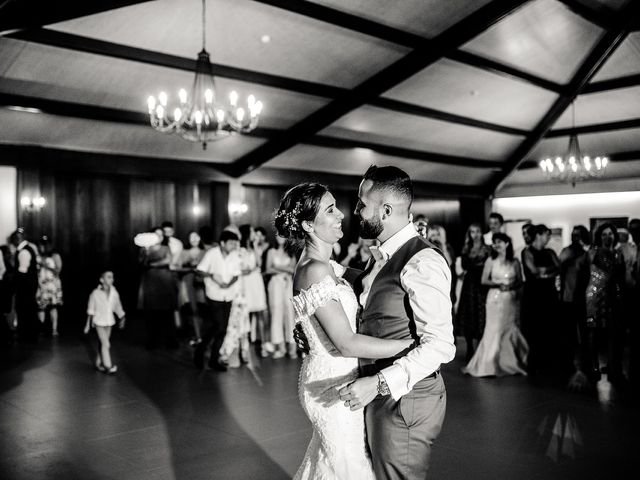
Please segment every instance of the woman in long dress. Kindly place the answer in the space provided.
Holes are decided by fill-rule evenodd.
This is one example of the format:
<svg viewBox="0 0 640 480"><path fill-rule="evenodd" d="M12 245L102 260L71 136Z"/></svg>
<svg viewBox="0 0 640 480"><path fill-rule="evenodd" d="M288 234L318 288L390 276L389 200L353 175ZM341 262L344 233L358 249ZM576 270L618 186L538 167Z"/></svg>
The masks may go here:
<svg viewBox="0 0 640 480"><path fill-rule="evenodd" d="M339 398L338 389L358 377L358 358L388 358L411 347L411 340L385 340L355 334L358 303L352 288L341 276L344 268L331 260L332 247L343 235L341 224L344 215L336 206L333 197L324 185L310 183L298 185L289 190L282 200L274 222L280 236L288 238L304 240L304 249L296 268L294 283L294 305L297 321L301 326L308 341L310 351L303 361L299 377L299 394L302 405L313 426L313 435L295 479L315 479L376 480L366 446L363 408L351 410Z"/></svg>
<svg viewBox="0 0 640 480"><path fill-rule="evenodd" d="M165 346L173 348L177 346L177 341L175 335L175 324L173 320L173 313L177 306L177 286L170 268L172 257L168 237L164 237L161 228L155 226L151 231L157 235L157 243L141 249L139 260L142 270L138 300L138 308L144 312L147 334L147 348L154 348L159 346L160 341L164 341Z"/></svg>
<svg viewBox="0 0 640 480"><path fill-rule="evenodd" d="M475 351L474 341L479 341L484 331L487 290L486 286L482 285L482 274L485 263L491 252L490 247L485 244L480 224L474 223L467 228L466 239L461 255L461 266L465 272L460 295L460 299L457 312L457 321L466 341L466 362L470 361Z"/></svg>
<svg viewBox="0 0 640 480"><path fill-rule="evenodd" d="M267 287L271 322L271 340L275 349L272 358L282 358L288 353L293 358L296 354L296 347L293 337L294 313L291 301L293 295L292 282L293 274L296 262L294 257L285 248L285 239L280 236L276 237L278 247L267 250L266 266L265 272L271 276Z"/></svg>
<svg viewBox="0 0 640 480"><path fill-rule="evenodd" d="M495 253L492 258L487 260L482 274L482 283L489 287L486 303L486 322L484 333L476 351L469 363L462 369L463 373L478 377L489 376L500 376L518 374L526 375L525 367L528 350L527 344L516 323L519 307L516 290L522 285L521 268L519 261L513 257L513 249L510 237L502 233L495 233L493 237L493 246Z"/></svg>
<svg viewBox="0 0 640 480"><path fill-rule="evenodd" d="M40 257L38 276L39 288L37 294L37 300L39 309L38 316L41 323L44 323L47 309L51 320L51 333L53 337L58 336L58 308L63 305L63 296L62 285L60 275L62 268L62 260L60 254L54 250L51 241L47 236L43 236L38 243L38 249Z"/></svg>
<svg viewBox="0 0 640 480"><path fill-rule="evenodd" d="M587 339L589 343L589 350L593 374L597 378L600 372L600 352L604 358L603 362L607 367L607 379L614 382L622 379L622 340L623 334L620 321L621 294L625 276L625 265L621 252L614 248L618 240L617 228L612 223L606 223L599 226L594 236L594 246L588 251L589 281L586 292Z"/></svg>

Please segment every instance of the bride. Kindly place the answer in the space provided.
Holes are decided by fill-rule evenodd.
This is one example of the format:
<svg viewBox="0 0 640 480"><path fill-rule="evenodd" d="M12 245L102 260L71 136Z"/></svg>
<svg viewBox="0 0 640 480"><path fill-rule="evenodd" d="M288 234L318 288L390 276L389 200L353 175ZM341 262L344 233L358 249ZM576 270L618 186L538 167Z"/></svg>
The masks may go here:
<svg viewBox="0 0 640 480"><path fill-rule="evenodd" d="M340 400L338 390L358 377L358 358L389 358L410 347L413 340L384 340L355 333L358 302L350 285L342 277L345 268L330 260L333 246L343 235L341 222L344 216L335 203L335 199L325 186L315 183L304 183L291 188L284 196L275 217L275 225L279 235L289 239L304 240L304 248L294 275L294 306L296 322L300 324L308 341L310 352L303 362L299 378L299 395L301 403L313 427L313 436L294 479L342 479L375 480L366 444L363 409L354 410L358 405L350 405L351 409Z"/></svg>

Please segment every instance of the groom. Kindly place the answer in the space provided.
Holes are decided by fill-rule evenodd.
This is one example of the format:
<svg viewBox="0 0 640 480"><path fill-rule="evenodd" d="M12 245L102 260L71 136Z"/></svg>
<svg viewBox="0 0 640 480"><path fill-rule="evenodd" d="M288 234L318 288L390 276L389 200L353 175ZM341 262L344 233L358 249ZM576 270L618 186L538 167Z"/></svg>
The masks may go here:
<svg viewBox="0 0 640 480"><path fill-rule="evenodd" d="M450 269L441 252L419 236L410 220L410 209L413 198L413 189L410 177L403 171L393 166L381 167L371 166L364 176L359 188L359 199L354 213L360 217L360 237L367 239L378 238L380 247L371 247L373 256L354 288L362 309L358 333L382 338L415 340L415 347L392 358L381 360L360 359L361 378L340 390L340 397L351 410L365 408L367 436L377 479L424 479L428 469L431 447L442 427L446 405L446 392L439 365L451 361L455 356L450 297Z"/></svg>

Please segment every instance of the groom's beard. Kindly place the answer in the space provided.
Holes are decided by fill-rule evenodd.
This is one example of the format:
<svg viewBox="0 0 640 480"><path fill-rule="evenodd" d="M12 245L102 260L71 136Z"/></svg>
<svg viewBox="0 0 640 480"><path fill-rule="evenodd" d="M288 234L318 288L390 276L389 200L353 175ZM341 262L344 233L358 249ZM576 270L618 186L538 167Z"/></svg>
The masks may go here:
<svg viewBox="0 0 640 480"><path fill-rule="evenodd" d="M375 239L383 232L384 228L382 223L379 218L372 219L374 220L361 219L359 226L359 236L364 239Z"/></svg>

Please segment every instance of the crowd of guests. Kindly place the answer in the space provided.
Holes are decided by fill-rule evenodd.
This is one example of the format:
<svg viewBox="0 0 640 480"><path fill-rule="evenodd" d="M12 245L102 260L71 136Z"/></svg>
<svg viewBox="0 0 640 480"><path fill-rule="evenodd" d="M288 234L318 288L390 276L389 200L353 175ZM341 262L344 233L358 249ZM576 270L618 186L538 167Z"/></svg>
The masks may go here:
<svg viewBox="0 0 640 480"><path fill-rule="evenodd" d="M188 234L188 244L186 248L175 237L172 222L166 222L137 237L136 243L140 246L140 263L142 270L138 307L145 317L147 326L147 347L152 348L163 345L170 348L177 346L176 328L189 329L194 333L190 343L193 348L193 362L198 369L208 368L219 371L251 362L252 355L267 356L278 358L297 355L293 334L292 279L296 259L285 246L284 240L278 237L275 245L269 245L265 229L246 224L239 227L230 224L216 240L210 227L203 227Z"/></svg>
<svg viewBox="0 0 640 480"><path fill-rule="evenodd" d="M35 342L42 331L51 336L58 336L58 309L63 305L63 293L60 275L62 268L62 259L47 236L43 236L35 243L28 241L25 231L19 228L9 236L7 244L0 247L0 318L0 336L4 344L10 340L12 330L15 328L19 342Z"/></svg>
<svg viewBox="0 0 640 480"><path fill-rule="evenodd" d="M551 231L545 225L526 223L521 227L525 246L517 256L514 251L512 239L503 232L503 220L500 214L492 213L489 222L490 231L483 235L480 224L469 225L461 255L454 265L461 285L454 321L456 334L465 337L467 364L462 371L475 376L495 376L526 373L533 378L546 377L567 380L573 389L593 387L605 372L610 382L621 386L638 382L638 321L640 282L640 259L637 246L640 242L640 219L631 220L627 228L618 229L610 222L598 226L592 236L584 225L573 227L571 244L562 249L559 255L548 247ZM446 249L446 245L435 238L433 242Z"/></svg>
<svg viewBox="0 0 640 480"><path fill-rule="evenodd" d="M459 256L448 242L445 229L420 216L413 222L419 233L440 249L450 265L452 278L451 294L455 335L465 339L465 364L462 372L474 376L496 376L522 374L568 379L574 388L593 386L605 372L610 382L622 384L638 381L638 305L640 297L640 219L631 220L626 230L603 222L592 235L584 225L574 226L570 243L558 255L548 247L551 231L544 225L527 223L522 226L523 249L515 253L512 239L505 233L503 216L494 212L489 216L487 233L480 223L469 224ZM168 221L135 238L139 251L140 280L137 307L146 326L146 347L178 348L180 333L187 332L195 366L220 371L251 362L252 356L279 358L298 355L293 335L292 278L297 258L279 236L273 246L267 242L267 233L263 227L229 225L216 239L210 226L188 233L186 245L176 237L173 224ZM46 235L35 244L28 241L24 231L20 228L11 235L0 256L0 306L6 321L2 321L3 337L14 326L19 341L34 342L46 324L49 335L58 335L58 309L63 303L61 280L62 258ZM122 329L125 316L112 271L104 271L88 301L85 333L94 328L100 343L95 362L96 369L109 373L118 371L110 356L111 328L118 322ZM342 265L364 271L370 259L373 240L360 240L334 256Z"/></svg>

